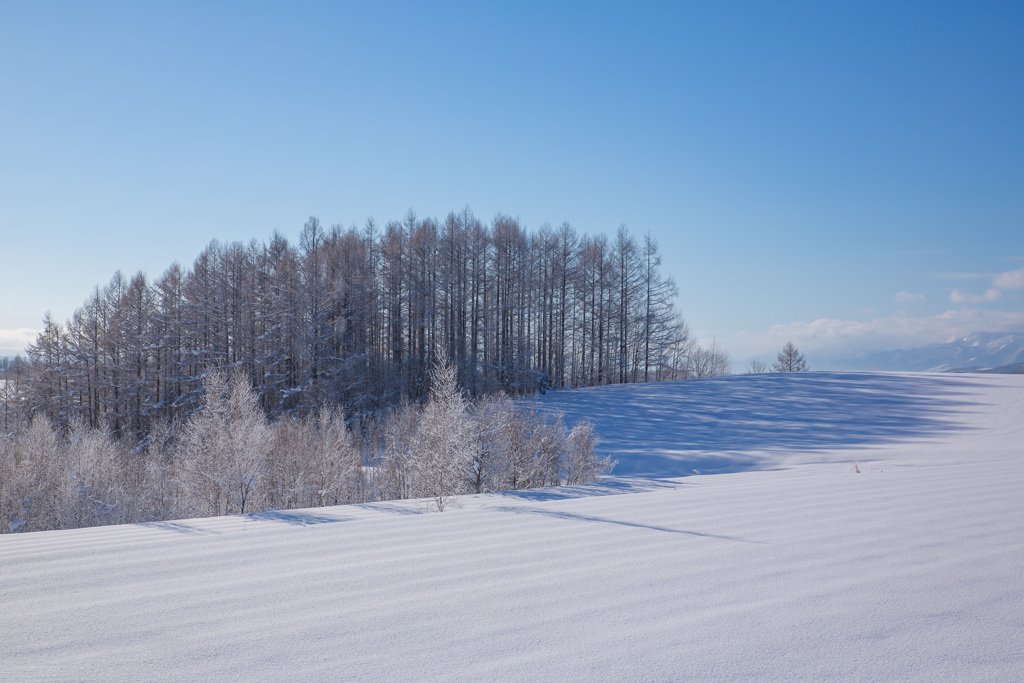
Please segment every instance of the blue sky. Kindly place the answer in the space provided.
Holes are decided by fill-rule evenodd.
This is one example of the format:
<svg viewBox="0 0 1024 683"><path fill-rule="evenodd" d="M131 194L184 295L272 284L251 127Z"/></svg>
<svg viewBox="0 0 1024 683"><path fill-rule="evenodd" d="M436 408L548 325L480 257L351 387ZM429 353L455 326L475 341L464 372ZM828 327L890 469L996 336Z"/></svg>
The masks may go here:
<svg viewBox="0 0 1024 683"><path fill-rule="evenodd" d="M740 366L754 355L772 355L791 337L822 368L832 357L861 350L920 345L975 331L1024 331L1024 3L509 3L228 3L0 2L0 353L17 351L48 309L62 321L117 269L158 277L174 259L188 265L209 240L266 239L275 229L294 239L308 215L346 225L400 218L409 210L439 217L467 205L485 220L500 212L516 215L530 228L569 221L580 231L613 233L620 223L655 236L680 291L679 306L699 338L723 343Z"/></svg>

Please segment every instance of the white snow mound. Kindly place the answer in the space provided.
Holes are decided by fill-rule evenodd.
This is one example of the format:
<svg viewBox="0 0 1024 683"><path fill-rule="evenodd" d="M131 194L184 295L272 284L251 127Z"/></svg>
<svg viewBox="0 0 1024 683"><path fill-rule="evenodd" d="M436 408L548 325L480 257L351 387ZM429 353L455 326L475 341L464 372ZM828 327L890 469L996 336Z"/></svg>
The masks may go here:
<svg viewBox="0 0 1024 683"><path fill-rule="evenodd" d="M550 393L540 405L595 422L605 451L620 463L601 484L465 497L450 511L428 514L426 502L409 501L208 519L0 536L0 680L388 680L402 681L843 680L1023 680L1024 662L1024 376L809 373L596 388Z"/></svg>

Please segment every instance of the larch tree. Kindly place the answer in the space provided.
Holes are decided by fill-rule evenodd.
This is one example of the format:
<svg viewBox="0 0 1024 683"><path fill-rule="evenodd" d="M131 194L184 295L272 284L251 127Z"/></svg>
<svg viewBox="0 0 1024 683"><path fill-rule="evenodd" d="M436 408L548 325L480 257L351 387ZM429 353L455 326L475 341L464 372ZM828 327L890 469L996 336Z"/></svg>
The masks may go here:
<svg viewBox="0 0 1024 683"><path fill-rule="evenodd" d="M119 272L63 325L49 317L30 352L29 370L19 388L20 401L6 400L5 424L27 424L33 412L44 411L61 437L76 418L95 429L103 425L117 437L143 441L161 421L185 421L201 407L206 369L246 372L266 418L306 417L323 405L336 405L357 422L406 401L425 401L436 348L445 352L456 369L459 383L471 397L502 393L519 396L548 388L707 376L724 370L723 354L697 348L679 323L673 282L661 274L661 256L651 235L638 242L624 227L613 236L579 234L567 223L530 232L514 217L499 214L485 225L466 208L441 222L409 213L404 220L346 230L309 218L294 246L276 232L267 242L210 243L188 267L174 265L153 282L141 274L129 279Z"/></svg>
<svg viewBox="0 0 1024 683"><path fill-rule="evenodd" d="M778 355L776 361L772 367L772 371L777 373L800 372L808 371L808 367L805 359L796 346L789 340Z"/></svg>

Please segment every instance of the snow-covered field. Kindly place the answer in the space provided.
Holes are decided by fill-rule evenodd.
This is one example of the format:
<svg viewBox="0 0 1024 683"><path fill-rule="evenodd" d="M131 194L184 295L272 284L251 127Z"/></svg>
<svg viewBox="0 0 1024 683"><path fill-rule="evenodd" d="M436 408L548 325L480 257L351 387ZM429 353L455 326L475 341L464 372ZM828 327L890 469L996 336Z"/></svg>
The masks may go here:
<svg viewBox="0 0 1024 683"><path fill-rule="evenodd" d="M467 497L442 514L416 501L0 537L0 680L748 680L1024 680L1024 376L811 373L599 388L548 394L541 404L596 421L605 451L620 461L614 476L597 485Z"/></svg>

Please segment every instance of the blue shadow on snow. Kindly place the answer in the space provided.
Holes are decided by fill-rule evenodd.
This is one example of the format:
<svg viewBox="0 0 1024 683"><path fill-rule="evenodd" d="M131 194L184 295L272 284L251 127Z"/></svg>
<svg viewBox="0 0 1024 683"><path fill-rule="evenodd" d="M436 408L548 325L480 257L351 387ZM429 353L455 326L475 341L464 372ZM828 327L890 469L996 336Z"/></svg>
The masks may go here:
<svg viewBox="0 0 1024 683"><path fill-rule="evenodd" d="M612 474L617 477L678 477L692 474L740 471L770 466L766 452L792 452L865 447L938 436L966 429L954 418L976 404L966 397L976 382L961 376L836 372L736 376L716 379L618 385L553 392L537 400L541 410L563 411L569 424L588 418L594 422L601 441L598 451L619 461Z"/></svg>

